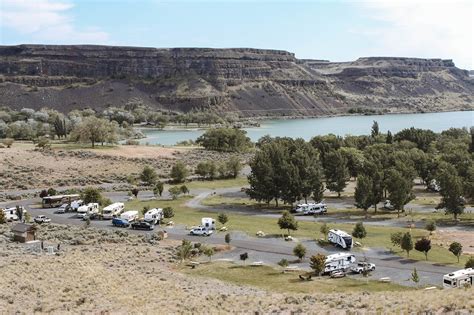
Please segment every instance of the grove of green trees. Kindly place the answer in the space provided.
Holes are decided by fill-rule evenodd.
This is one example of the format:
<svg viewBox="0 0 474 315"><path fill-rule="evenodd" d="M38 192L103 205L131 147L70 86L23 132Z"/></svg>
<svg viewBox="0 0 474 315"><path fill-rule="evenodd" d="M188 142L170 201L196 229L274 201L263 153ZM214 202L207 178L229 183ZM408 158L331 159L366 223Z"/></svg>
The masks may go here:
<svg viewBox="0 0 474 315"><path fill-rule="evenodd" d="M405 129L393 135L381 133L378 125L375 121L370 135L340 137L335 135L316 136L307 142L301 139L263 137L257 143L257 152L250 162L251 172L248 178L251 187L247 192L250 198L267 203L274 201L278 207L279 200L286 204L291 204L297 201L311 199L321 201L325 188L341 195L351 178L356 178L355 206L366 211L373 207L377 212L377 204L386 199L390 200L391 204L398 213L404 211L404 206L414 198L412 191L415 181L419 181L431 189L436 185L442 198L438 206L456 218L463 213L466 203L474 199L474 144L474 129L454 128L438 133L428 130L413 128Z"/></svg>

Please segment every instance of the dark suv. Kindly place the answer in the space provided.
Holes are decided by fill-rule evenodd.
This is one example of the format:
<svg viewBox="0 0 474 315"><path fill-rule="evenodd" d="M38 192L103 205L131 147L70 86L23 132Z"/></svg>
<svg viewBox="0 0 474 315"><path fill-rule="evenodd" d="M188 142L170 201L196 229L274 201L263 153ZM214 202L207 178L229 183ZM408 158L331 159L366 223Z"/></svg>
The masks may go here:
<svg viewBox="0 0 474 315"><path fill-rule="evenodd" d="M133 229L148 230L152 230L154 229L154 225L150 223L143 221L138 221L140 222L135 222L131 224L131 228Z"/></svg>

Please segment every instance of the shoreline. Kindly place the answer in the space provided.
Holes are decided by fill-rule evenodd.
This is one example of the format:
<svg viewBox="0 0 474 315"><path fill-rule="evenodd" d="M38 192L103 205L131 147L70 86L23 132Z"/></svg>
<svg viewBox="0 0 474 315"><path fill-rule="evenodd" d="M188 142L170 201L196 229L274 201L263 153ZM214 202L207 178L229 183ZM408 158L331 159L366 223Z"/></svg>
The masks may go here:
<svg viewBox="0 0 474 315"><path fill-rule="evenodd" d="M251 121L253 120L258 122L265 121L291 120L300 119L318 119L325 118L348 117L373 116L405 115L410 114L433 114L438 113L461 112L469 112L474 111L474 108L470 109L452 110L430 111L425 111L421 112L417 111L410 111L390 112L374 114L354 114L346 113L336 114L320 115L302 116L298 115L284 116L258 116L246 118L238 121L238 123L242 123L246 121ZM145 130L172 131L190 131L205 130L215 128L219 125L203 126L199 127L195 126L190 126L186 127L178 125L170 125L163 128L140 126L134 126L135 129L140 130ZM261 125L257 126L249 125L248 126L244 124L240 129L257 128L261 128Z"/></svg>

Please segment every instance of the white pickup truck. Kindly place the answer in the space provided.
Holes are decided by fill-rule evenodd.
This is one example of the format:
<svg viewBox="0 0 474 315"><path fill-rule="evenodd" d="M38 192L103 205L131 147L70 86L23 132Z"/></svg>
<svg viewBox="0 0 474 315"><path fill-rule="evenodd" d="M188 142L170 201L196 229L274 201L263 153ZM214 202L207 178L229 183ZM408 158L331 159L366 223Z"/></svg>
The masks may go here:
<svg viewBox="0 0 474 315"><path fill-rule="evenodd" d="M190 235L203 236L210 236L213 232L212 230L208 230L206 227L200 226L198 227L193 227L190 231Z"/></svg>
<svg viewBox="0 0 474 315"><path fill-rule="evenodd" d="M364 272L364 269L368 271L374 271L375 269L375 264L370 263L366 262L359 262L358 264L350 268L353 273L357 273L360 274Z"/></svg>

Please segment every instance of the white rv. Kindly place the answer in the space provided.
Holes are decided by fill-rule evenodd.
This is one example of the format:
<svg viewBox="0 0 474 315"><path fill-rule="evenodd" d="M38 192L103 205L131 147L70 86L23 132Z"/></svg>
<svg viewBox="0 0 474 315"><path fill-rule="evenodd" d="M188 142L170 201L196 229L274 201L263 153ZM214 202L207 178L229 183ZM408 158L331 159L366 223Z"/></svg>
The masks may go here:
<svg viewBox="0 0 474 315"><path fill-rule="evenodd" d="M103 220L104 219L111 219L120 215L124 209L124 203L118 202L116 203L114 203L103 208L102 213Z"/></svg>
<svg viewBox="0 0 474 315"><path fill-rule="evenodd" d="M75 200L71 202L71 208L73 211L77 211L80 206L83 206L83 200Z"/></svg>
<svg viewBox="0 0 474 315"><path fill-rule="evenodd" d="M306 215L321 214L323 214L327 212L327 205L323 203L310 203L308 204L298 204L295 209L294 212L299 213Z"/></svg>
<svg viewBox="0 0 474 315"><path fill-rule="evenodd" d="M154 208L147 211L144 216L144 221L155 224L159 224L163 218L163 210L160 208Z"/></svg>
<svg viewBox="0 0 474 315"><path fill-rule="evenodd" d="M99 213L99 204L97 203L89 203L89 204L81 206L77 209L77 217L82 218L83 218L87 215L92 216L90 215L95 215Z"/></svg>
<svg viewBox="0 0 474 315"><path fill-rule="evenodd" d="M328 234L328 238L329 242L333 243L334 245L339 246L345 249L350 249L353 247L353 243L352 236L347 233L344 231L335 229L331 229Z"/></svg>
<svg viewBox="0 0 474 315"><path fill-rule="evenodd" d="M468 285L472 287L474 284L474 269L472 268L467 268L450 273L443 276L443 287L446 288L461 288Z"/></svg>
<svg viewBox="0 0 474 315"><path fill-rule="evenodd" d="M214 230L216 229L215 220L212 218L202 218L202 221L201 226L207 229L208 230Z"/></svg>
<svg viewBox="0 0 474 315"><path fill-rule="evenodd" d="M356 259L354 255L353 254L345 253L335 253L337 254L328 255L326 259L324 273L331 273L335 271L343 271L345 272L349 270L351 266L351 264L355 263Z"/></svg>
<svg viewBox="0 0 474 315"><path fill-rule="evenodd" d="M12 208L0 209L4 212L6 221L15 221L19 220L19 218L17 214L17 210L16 207L10 207ZM26 212L26 210L22 207L19 208L23 211L23 216Z"/></svg>
<svg viewBox="0 0 474 315"><path fill-rule="evenodd" d="M129 223L135 221L138 217L138 211L133 210L131 211L127 211L121 214L120 217L120 218L129 222Z"/></svg>

